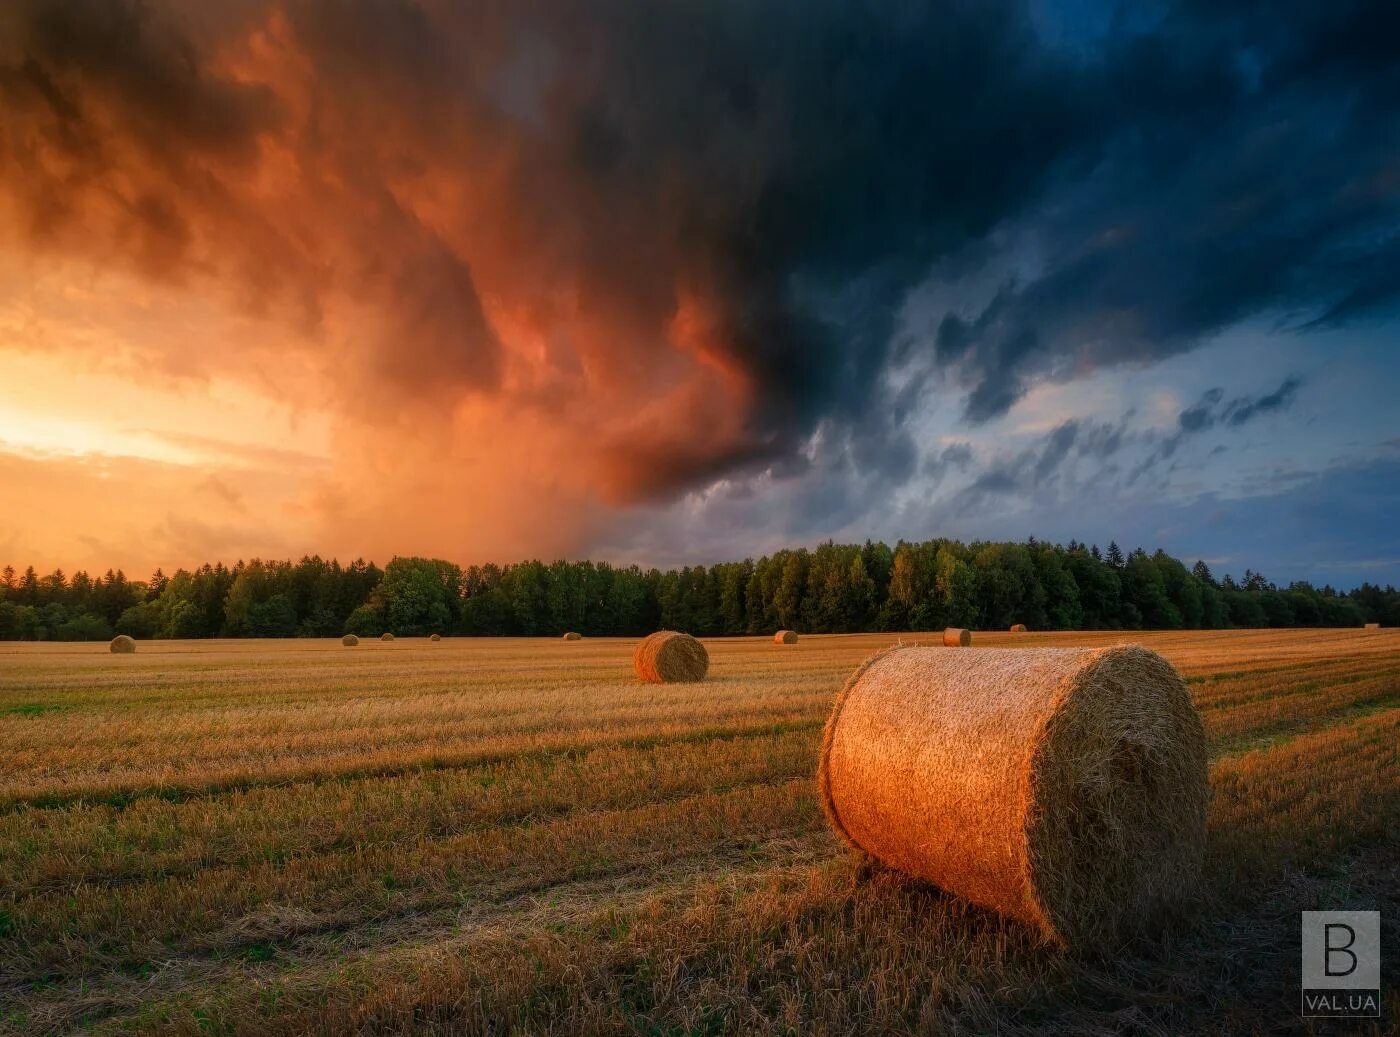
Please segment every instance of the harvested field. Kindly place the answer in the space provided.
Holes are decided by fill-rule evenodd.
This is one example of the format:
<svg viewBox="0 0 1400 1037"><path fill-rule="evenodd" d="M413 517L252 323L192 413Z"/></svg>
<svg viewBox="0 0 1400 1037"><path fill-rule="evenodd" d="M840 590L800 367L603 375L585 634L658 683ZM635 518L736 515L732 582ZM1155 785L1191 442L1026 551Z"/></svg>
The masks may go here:
<svg viewBox="0 0 1400 1037"><path fill-rule="evenodd" d="M351 653L338 641L141 642L137 654L114 656L105 644L0 644L0 1031L335 1032L339 1031L789 1033L1057 1031L1297 1032L1298 911L1328 907L1381 908L1388 958L1400 936L1400 630L1139 633L1133 634L976 633L979 647L1145 643L1179 667L1206 722L1213 790L1200 909L1165 936L1098 953L1054 951L1018 925L890 872L866 873L825 826L813 778L830 700L853 667L895 635L805 636L790 651L774 652L772 637L707 641L711 667L704 683L641 684L632 673L633 640L590 638L561 651L545 639L364 641ZM1400 999L1389 960L1382 1008L1392 1020ZM942 632L902 639L938 645Z"/></svg>

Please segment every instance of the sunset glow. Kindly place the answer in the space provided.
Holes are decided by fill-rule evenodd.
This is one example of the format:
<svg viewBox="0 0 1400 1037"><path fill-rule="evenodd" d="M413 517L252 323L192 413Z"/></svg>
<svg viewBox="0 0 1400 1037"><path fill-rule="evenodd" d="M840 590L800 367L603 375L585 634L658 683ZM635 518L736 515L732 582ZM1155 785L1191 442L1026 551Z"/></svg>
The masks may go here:
<svg viewBox="0 0 1400 1037"><path fill-rule="evenodd" d="M466 561L594 553L625 561L705 561L831 537L962 535L1120 537L1223 558L1239 547L1209 520L1223 501L1252 515L1272 513L1311 479L1395 486L1400 430L1381 403L1399 382L1390 287L1336 258L1394 229L1391 162L1366 129L1365 99L1279 51L1253 51L1287 96L1331 116L1290 122L1228 61L1217 72L1215 98L1199 97L1196 144L1171 143L1177 127L1115 85L1137 73L1130 28L1089 57L1070 44L1102 28L1031 7L870 19L871 53L851 53L835 78L817 41L854 38L835 9L793 26L779 10L620 11L605 19L546 3L497 6L401 3L344 9L261 0L202 5L22 0L0 11L0 337L0 557L24 565L151 570L254 555L427 553ZM1367 558L1400 573L1400 542L1358 517L1312 574L1332 579ZM1184 11L1158 27L1167 50L1200 29ZM1265 112L1277 135L1234 148ZM710 63L686 60L699 37L715 47ZM1076 504L1090 486L1102 506L1087 517ZM1032 106L1038 133L1009 134ZM1279 178L1256 191L1261 161Z"/></svg>

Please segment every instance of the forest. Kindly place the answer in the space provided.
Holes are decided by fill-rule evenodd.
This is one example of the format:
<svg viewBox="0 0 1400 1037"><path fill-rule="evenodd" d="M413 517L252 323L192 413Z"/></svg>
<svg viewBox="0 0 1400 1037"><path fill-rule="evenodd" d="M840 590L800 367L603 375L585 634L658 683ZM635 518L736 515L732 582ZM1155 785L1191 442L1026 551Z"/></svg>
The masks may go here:
<svg viewBox="0 0 1400 1037"><path fill-rule="evenodd" d="M1202 560L1189 567L1165 553L1077 544L938 541L819 545L741 561L668 570L560 560L462 566L439 559L396 557L382 568L359 559L347 565L310 555L296 562L253 559L131 580L118 569L98 576L6 568L0 574L0 640L105 640L120 632L137 638L302 637L448 634L486 636L551 635L572 629L587 635L638 635L663 627L705 636L765 634L784 627L812 633L929 630L952 626L999 630L1020 622L1033 630L1333 627L1400 624L1400 590L1366 584L1345 592L1298 581L1281 588L1248 568L1239 581L1227 574L1218 579Z"/></svg>

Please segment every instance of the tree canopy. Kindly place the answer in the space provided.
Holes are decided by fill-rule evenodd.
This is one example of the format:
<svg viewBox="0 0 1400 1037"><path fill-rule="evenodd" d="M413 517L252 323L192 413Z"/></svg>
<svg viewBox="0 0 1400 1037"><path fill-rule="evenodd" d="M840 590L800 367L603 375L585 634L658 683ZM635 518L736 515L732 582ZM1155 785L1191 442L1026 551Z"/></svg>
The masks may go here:
<svg viewBox="0 0 1400 1037"><path fill-rule="evenodd" d="M0 571L0 640L105 640L120 632L139 638L280 637L357 635L556 635L571 629L590 635L639 635L663 627L704 636L762 634L786 627L813 633L942 629L946 625L999 630L1021 622L1033 629L1172 629L1400 624L1400 591L1367 584L1345 593L1299 581L1281 588L1249 568L1238 583L1228 573L1218 580L1204 561L1189 567L1165 553L1078 544L937 541L839 544L780 551L758 559L664 570L589 561L462 566L437 558L395 557L382 569L361 559L345 565L310 555L295 562L256 559L131 581L119 569L99 575Z"/></svg>

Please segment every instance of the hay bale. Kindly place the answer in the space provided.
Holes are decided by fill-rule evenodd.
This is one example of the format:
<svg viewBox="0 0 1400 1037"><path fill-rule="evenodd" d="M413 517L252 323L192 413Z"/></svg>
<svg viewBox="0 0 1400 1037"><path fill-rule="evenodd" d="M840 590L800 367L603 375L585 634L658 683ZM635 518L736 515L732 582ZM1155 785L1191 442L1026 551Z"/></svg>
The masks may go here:
<svg viewBox="0 0 1400 1037"><path fill-rule="evenodd" d="M1015 623L1009 628L1011 633L1027 633L1027 625L1020 623Z"/></svg>
<svg viewBox="0 0 1400 1037"><path fill-rule="evenodd" d="M798 641L798 635L795 631L789 630L778 630L774 636L774 643L784 645L796 644Z"/></svg>
<svg viewBox="0 0 1400 1037"><path fill-rule="evenodd" d="M439 633L434 633L430 635L429 641L433 642L440 642L442 638Z"/></svg>
<svg viewBox="0 0 1400 1037"><path fill-rule="evenodd" d="M359 640L357 636L353 634L347 633L342 637L341 642L343 646L350 647L356 646L359 644Z"/></svg>
<svg viewBox="0 0 1400 1037"><path fill-rule="evenodd" d="M696 682L703 680L708 670L708 654L703 644L688 634L672 631L659 631L648 636L639 643L634 653L634 669L640 679L651 683Z"/></svg>
<svg viewBox="0 0 1400 1037"><path fill-rule="evenodd" d="M111 641L109 647L110 652L118 654L128 654L136 652L136 644L133 638L127 635L122 634L114 637Z"/></svg>
<svg viewBox="0 0 1400 1037"><path fill-rule="evenodd" d="M967 647L971 645L972 637L971 631L966 628L945 628L943 635L943 646L948 647Z"/></svg>
<svg viewBox="0 0 1400 1037"><path fill-rule="evenodd" d="M380 640L388 642L394 640L394 635L389 632L385 632L381 635Z"/></svg>
<svg viewBox="0 0 1400 1037"><path fill-rule="evenodd" d="M570 631L563 634L562 640L567 641L576 641L581 640L582 635L577 632Z"/></svg>
<svg viewBox="0 0 1400 1037"><path fill-rule="evenodd" d="M1377 622L1369 622L1365 624L1364 629L1371 630L1375 630L1380 629L1380 624Z"/></svg>
<svg viewBox="0 0 1400 1037"><path fill-rule="evenodd" d="M878 654L859 667L839 694L825 729L817 781L827 818L838 835L879 861L1030 925L1055 942L1079 946L1158 919L1174 900L1189 894L1202 866L1208 793L1204 726L1180 676L1162 657L1138 645L1098 648L972 649L954 654L931 648L897 647Z"/></svg>

